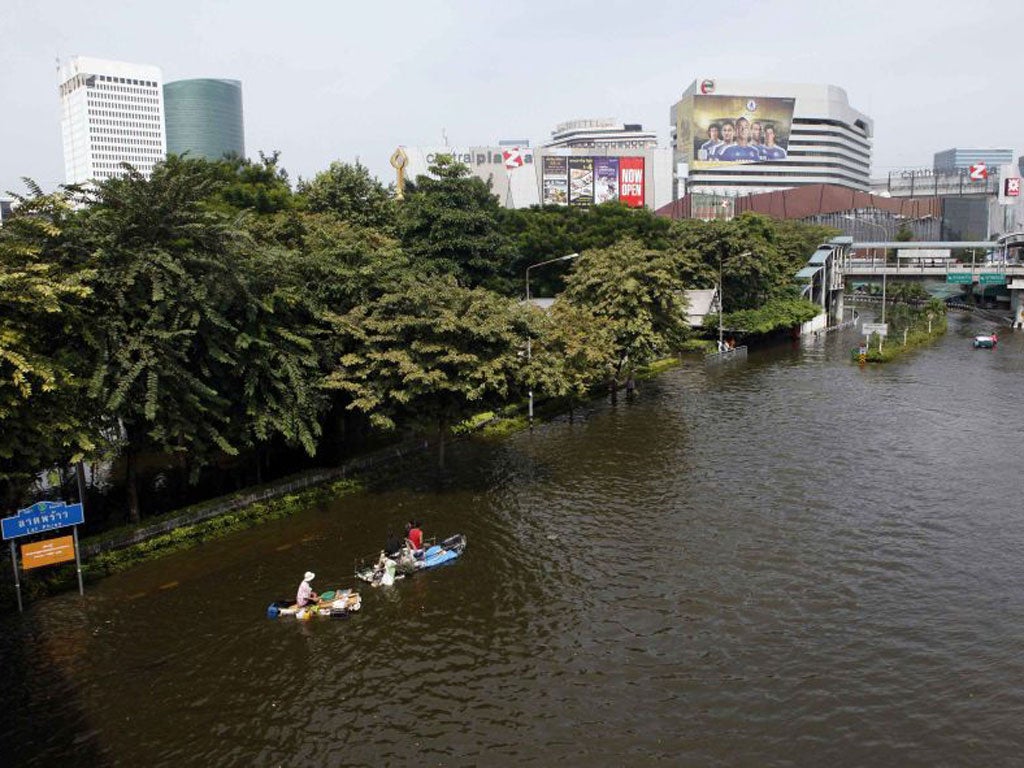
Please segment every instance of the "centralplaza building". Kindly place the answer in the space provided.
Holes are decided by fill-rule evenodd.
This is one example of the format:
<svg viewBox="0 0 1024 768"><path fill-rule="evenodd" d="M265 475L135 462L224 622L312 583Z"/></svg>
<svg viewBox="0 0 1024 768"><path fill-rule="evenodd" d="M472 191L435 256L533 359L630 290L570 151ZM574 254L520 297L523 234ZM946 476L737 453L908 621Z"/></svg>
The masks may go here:
<svg viewBox="0 0 1024 768"><path fill-rule="evenodd" d="M494 193L505 207L522 208L538 205L587 206L615 200L632 207L658 208L672 201L672 151L658 146L655 135L638 124L625 124L609 118L577 120L559 124L548 143L540 147L530 147L527 141L503 142L490 146L447 147L406 146L401 148L407 158L406 174L411 178L426 174L439 155L447 155L468 166L474 175L490 183Z"/></svg>
<svg viewBox="0 0 1024 768"><path fill-rule="evenodd" d="M690 193L721 197L737 197L814 184L836 185L862 191L869 189L872 152L873 119L850 106L845 90L835 85L778 83L709 77L694 80L670 110L670 117L677 198Z"/></svg>
<svg viewBox="0 0 1024 768"><path fill-rule="evenodd" d="M101 180L122 175L121 162L128 162L146 176L150 173L154 165L166 157L166 141L163 104L162 75L159 67L77 56L59 66L59 87L66 184L81 183L93 179Z"/></svg>

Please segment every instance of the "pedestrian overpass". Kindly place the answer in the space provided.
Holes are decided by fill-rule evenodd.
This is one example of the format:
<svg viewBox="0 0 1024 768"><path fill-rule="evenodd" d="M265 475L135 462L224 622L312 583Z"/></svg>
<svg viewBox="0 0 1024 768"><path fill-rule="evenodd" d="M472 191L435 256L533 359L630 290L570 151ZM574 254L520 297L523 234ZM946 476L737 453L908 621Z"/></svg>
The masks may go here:
<svg viewBox="0 0 1024 768"><path fill-rule="evenodd" d="M830 326L842 323L844 314L844 286L847 278L918 280L940 280L951 284L1008 285L1014 322L1024 322L1024 264L1021 260L1021 248L1024 244L1024 233L1015 233L993 241L960 241L914 242L883 241L855 242L851 236L838 237L820 246L796 276L799 281L807 281L801 295L821 306ZM912 250L971 250L981 257L967 263L944 258L899 258L895 264L887 263L884 255L889 249Z"/></svg>

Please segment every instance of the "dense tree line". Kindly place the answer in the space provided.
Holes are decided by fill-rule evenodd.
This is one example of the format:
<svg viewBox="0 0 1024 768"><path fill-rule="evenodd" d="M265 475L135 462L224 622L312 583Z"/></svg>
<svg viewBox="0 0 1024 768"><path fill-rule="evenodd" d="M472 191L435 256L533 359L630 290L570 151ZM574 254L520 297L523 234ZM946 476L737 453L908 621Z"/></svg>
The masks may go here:
<svg viewBox="0 0 1024 768"><path fill-rule="evenodd" d="M251 466L249 481L258 481L274 458L286 453L316 457L351 448L379 430L426 431L443 437L467 415L521 399L526 387L573 404L594 388L677 348L688 336L684 289L722 284L729 310L742 311L795 301L792 276L829 231L747 214L731 222L674 222L616 204L505 210L486 184L446 157L412 184L403 203L361 166L338 163L293 187L276 154L254 161L232 158L214 162L171 156L146 179L129 167L123 177L46 194L31 183L0 235L0 495L6 511L27 500L39 471L80 461L118 463L128 520L141 517L140 489L151 487L139 468L157 457L183 485L163 487L165 495L183 500L186 486L214 467ZM571 253L581 257L537 271L534 295L563 295L547 314L522 303L524 270L532 263Z"/></svg>

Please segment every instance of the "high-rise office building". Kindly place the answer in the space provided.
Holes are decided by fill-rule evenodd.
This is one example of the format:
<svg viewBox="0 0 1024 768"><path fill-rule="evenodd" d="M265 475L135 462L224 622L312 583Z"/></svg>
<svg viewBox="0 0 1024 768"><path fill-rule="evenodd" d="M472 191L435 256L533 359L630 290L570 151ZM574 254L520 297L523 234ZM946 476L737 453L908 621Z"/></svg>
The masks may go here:
<svg viewBox="0 0 1024 768"><path fill-rule="evenodd" d="M236 80L220 79L190 79L167 83L163 88L166 119L167 148L169 153L216 160L230 154L245 157L241 82Z"/></svg>
<svg viewBox="0 0 1024 768"><path fill-rule="evenodd" d="M80 183L93 179L102 180L125 174L120 163L128 163L145 176L150 174L155 164L166 157L166 148L161 71L158 67L77 56L63 63L59 69L59 86L66 183Z"/></svg>
<svg viewBox="0 0 1024 768"><path fill-rule="evenodd" d="M731 197L815 184L830 184L865 191L869 188L873 125L870 117L852 108L843 89L833 85L767 83L756 81L706 78L694 81L670 109L678 196L690 192Z"/></svg>

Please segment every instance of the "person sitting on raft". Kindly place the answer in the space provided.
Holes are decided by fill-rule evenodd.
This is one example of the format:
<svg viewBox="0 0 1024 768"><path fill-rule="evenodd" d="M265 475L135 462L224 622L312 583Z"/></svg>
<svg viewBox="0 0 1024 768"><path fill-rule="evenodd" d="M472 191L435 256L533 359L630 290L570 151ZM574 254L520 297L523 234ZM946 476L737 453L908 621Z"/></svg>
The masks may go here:
<svg viewBox="0 0 1024 768"><path fill-rule="evenodd" d="M383 550L374 568L373 581L371 582L373 586L389 586L393 585L396 579L397 562Z"/></svg>
<svg viewBox="0 0 1024 768"><path fill-rule="evenodd" d="M304 576L303 580L297 591L296 604L300 607L315 603L319 600L319 596L313 591L310 583L315 577L315 573L307 571Z"/></svg>

